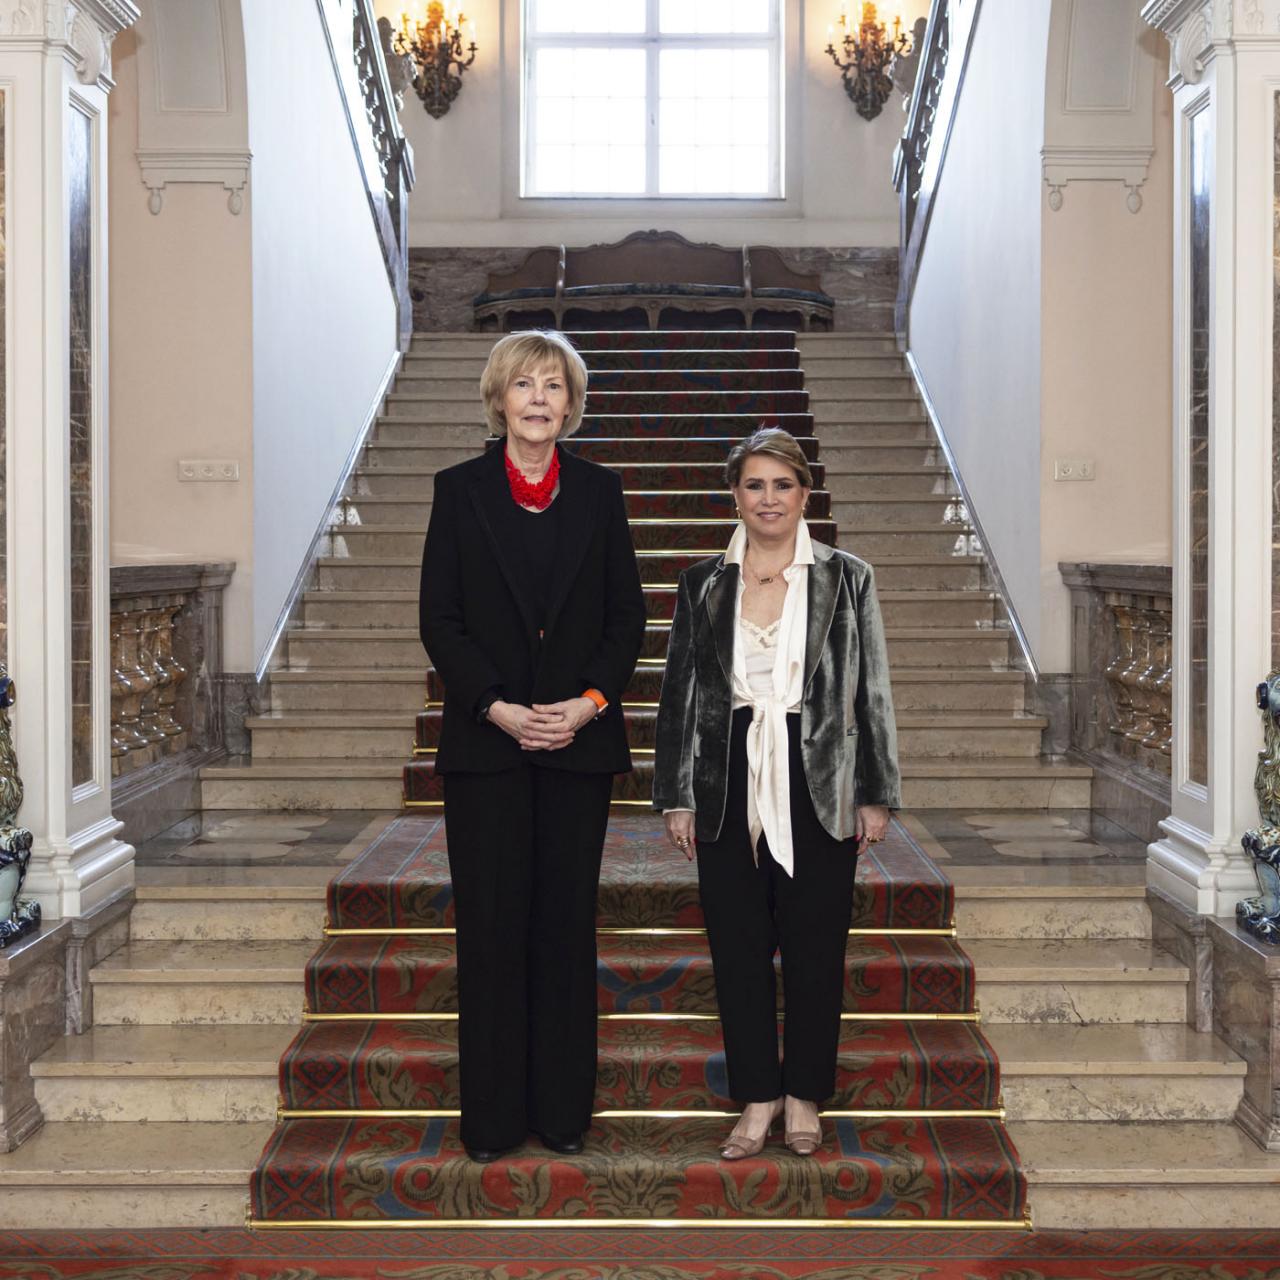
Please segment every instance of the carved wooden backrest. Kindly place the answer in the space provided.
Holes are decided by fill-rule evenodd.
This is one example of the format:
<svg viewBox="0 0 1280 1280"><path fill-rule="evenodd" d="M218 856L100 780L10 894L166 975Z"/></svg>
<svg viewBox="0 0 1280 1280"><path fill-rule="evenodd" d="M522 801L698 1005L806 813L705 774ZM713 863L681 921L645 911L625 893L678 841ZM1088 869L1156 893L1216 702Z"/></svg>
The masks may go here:
<svg viewBox="0 0 1280 1280"><path fill-rule="evenodd" d="M491 272L488 276L487 290L491 293L523 288L555 286L561 249L557 247L541 247L531 251L517 267L508 272Z"/></svg>
<svg viewBox="0 0 1280 1280"><path fill-rule="evenodd" d="M643 283L673 284L678 283L716 284L739 286L743 284L741 251L708 244L696 244L673 232L645 231L634 233L618 243L567 250L565 286Z"/></svg>
<svg viewBox="0 0 1280 1280"><path fill-rule="evenodd" d="M750 260L751 280L753 288L784 288L821 291L820 274L801 272L789 267L776 249L762 246L752 246L747 250Z"/></svg>

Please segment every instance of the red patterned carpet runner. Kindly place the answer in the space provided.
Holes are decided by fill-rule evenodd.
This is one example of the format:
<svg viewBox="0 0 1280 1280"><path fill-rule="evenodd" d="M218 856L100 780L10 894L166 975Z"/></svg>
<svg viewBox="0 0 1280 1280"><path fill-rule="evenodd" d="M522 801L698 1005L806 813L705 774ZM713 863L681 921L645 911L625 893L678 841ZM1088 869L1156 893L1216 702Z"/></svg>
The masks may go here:
<svg viewBox="0 0 1280 1280"><path fill-rule="evenodd" d="M636 767L617 781L600 891L598 986L600 1049L595 1121L583 1156L556 1159L534 1143L489 1166L469 1161L458 1138L456 989L451 897L433 756L439 730L441 688L429 672L427 707L418 719L415 760L405 767L405 801L422 815L396 823L328 889L328 938L306 973L308 1020L280 1063L281 1119L252 1178L252 1217L265 1225L385 1221L584 1220L743 1223L787 1219L1022 1226L1026 1215L1026 1183L1001 1120L999 1066L977 1023L972 964L954 939L952 886L900 828L861 863L853 925L848 942L838 1093L826 1115L827 1140L816 1159L795 1158L776 1140L758 1158L724 1163L717 1150L731 1123L721 1038L694 868L670 852L649 809L655 712L678 573L727 543L735 522L722 468L730 446L766 420L789 428L816 466L809 521L815 537L834 543L835 533L794 334L786 330L575 333L592 373L584 423L572 447L622 471L651 619L641 662L624 702Z"/></svg>
<svg viewBox="0 0 1280 1280"><path fill-rule="evenodd" d="M426 815L401 818L329 886L329 937L306 968L308 1019L280 1063L282 1117L252 1178L252 1216L265 1223L358 1222L370 1219L478 1221L525 1218L712 1221L868 1219L1023 1224L1027 1188L1000 1117L999 1066L975 1019L972 965L951 935L952 887L900 828L861 862L848 957L838 1093L827 1114L828 1141L816 1159L795 1158L776 1140L758 1158L725 1164L716 1151L732 1120L711 1113L731 1109L694 868L665 847L656 817L637 815L612 819L602 869L598 979L601 1032L595 1123L583 1156L555 1159L533 1141L505 1160L483 1167L468 1160L457 1137L457 1023L451 899L442 818Z"/></svg>

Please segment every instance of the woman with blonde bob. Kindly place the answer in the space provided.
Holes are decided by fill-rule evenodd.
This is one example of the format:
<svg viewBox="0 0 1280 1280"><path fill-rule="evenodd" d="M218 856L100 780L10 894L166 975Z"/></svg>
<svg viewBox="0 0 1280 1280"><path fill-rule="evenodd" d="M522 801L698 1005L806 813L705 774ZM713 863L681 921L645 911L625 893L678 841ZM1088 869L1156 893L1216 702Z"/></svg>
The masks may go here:
<svg viewBox="0 0 1280 1280"><path fill-rule="evenodd" d="M808 462L793 436L767 427L733 448L725 470L741 519L725 553L689 567L681 574L658 715L654 796L674 848L697 860L701 901L712 958L731 1094L744 1110L720 1151L730 1161L758 1154L778 1117L785 1116L785 1143L796 1155L811 1156L822 1142L818 1106L833 1093L856 860L860 843L883 839L891 809L900 805L895 726L885 642L871 568L859 559L811 540L803 514L813 484ZM774 959L781 952L785 1020L781 1061L779 1057Z"/></svg>
<svg viewBox="0 0 1280 1280"><path fill-rule="evenodd" d="M444 781L445 821L456 920L462 1141L473 1159L488 1163L535 1133L555 1153L579 1153L590 1121L596 1074L596 893L614 774L631 769L620 698L636 664L645 628L645 605L618 476L565 450L560 441L582 422L588 374L580 355L560 332L530 332L504 336L493 348L480 382L486 417L496 439L483 455L437 473L422 566L419 621L422 641L446 688L436 767Z"/></svg>

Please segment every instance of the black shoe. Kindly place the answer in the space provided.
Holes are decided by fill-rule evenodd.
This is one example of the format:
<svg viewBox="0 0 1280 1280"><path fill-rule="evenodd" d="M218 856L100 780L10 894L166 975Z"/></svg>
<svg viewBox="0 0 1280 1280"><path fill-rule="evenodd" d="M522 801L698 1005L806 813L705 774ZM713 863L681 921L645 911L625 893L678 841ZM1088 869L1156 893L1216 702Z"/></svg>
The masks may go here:
<svg viewBox="0 0 1280 1280"><path fill-rule="evenodd" d="M581 1154L584 1149L584 1135L580 1133L570 1133L566 1134L537 1132L537 1135L544 1147L555 1153L563 1155L574 1155Z"/></svg>
<svg viewBox="0 0 1280 1280"><path fill-rule="evenodd" d="M511 1146L496 1148L483 1148L466 1145L465 1149L469 1158L476 1163L487 1164L494 1162L515 1148Z"/></svg>

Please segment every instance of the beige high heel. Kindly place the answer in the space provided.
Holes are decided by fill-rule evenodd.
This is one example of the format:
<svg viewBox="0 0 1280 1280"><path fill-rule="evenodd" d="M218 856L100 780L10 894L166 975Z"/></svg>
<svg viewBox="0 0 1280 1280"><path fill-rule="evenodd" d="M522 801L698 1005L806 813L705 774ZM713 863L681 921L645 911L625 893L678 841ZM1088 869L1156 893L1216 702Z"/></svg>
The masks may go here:
<svg viewBox="0 0 1280 1280"><path fill-rule="evenodd" d="M788 1149L798 1156L807 1157L814 1155L822 1143L821 1120L817 1130L796 1130L784 1129L784 1142Z"/></svg>
<svg viewBox="0 0 1280 1280"><path fill-rule="evenodd" d="M762 1150L776 1122L783 1112L784 1099L780 1097L773 1103L773 1111L765 1131L758 1139L748 1139L731 1135L722 1146L720 1150L721 1157L728 1161L734 1161L758 1155Z"/></svg>

